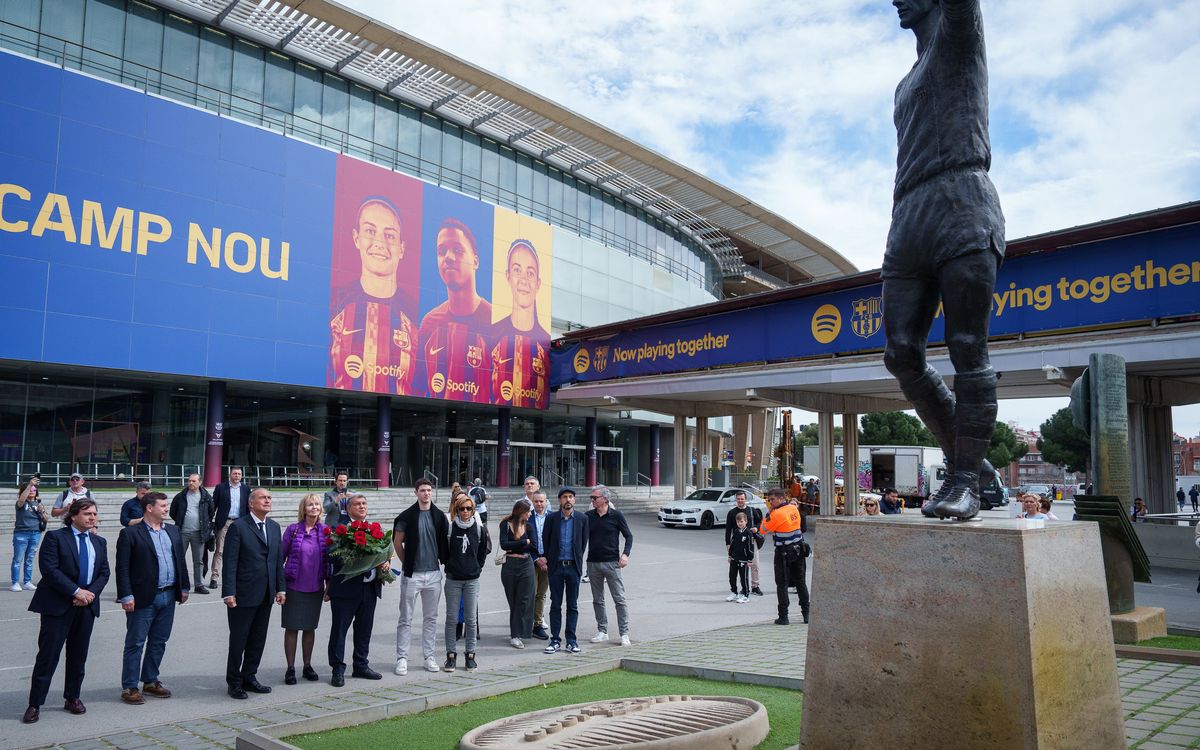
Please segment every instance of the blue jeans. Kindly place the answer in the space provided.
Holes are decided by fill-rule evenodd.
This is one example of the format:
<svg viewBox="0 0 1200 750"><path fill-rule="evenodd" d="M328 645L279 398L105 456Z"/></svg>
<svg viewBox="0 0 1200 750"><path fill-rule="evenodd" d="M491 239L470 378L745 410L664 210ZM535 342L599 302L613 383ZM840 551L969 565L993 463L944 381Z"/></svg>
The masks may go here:
<svg viewBox="0 0 1200 750"><path fill-rule="evenodd" d="M11 565L11 581L15 584L26 584L32 582L34 563L42 532L36 531L13 531L13 557Z"/></svg>
<svg viewBox="0 0 1200 750"><path fill-rule="evenodd" d="M565 638L567 643L577 643L576 630L578 619L578 599L580 584L580 571L577 565L564 563L559 561L549 573L549 585L551 601L550 618L551 638L558 643L562 614L563 595L565 588L567 611L565 629Z"/></svg>
<svg viewBox="0 0 1200 750"><path fill-rule="evenodd" d="M159 681L159 669L166 645L172 629L176 605L174 587L157 593L152 605L136 609L127 613L127 632L124 649L122 671L122 689L138 688L140 666L140 681L144 684ZM143 645L145 652L143 659Z"/></svg>

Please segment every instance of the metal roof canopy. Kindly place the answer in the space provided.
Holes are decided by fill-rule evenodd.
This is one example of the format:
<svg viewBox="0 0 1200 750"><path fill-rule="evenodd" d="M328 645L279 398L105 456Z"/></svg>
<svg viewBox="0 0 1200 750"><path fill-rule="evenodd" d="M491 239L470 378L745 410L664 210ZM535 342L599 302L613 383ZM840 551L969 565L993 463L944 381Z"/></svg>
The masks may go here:
<svg viewBox="0 0 1200 750"><path fill-rule="evenodd" d="M767 364L750 362L743 366L573 384L559 389L553 398L558 402L601 408L634 408L692 417L744 414L775 406L839 413L870 413L911 408L877 352ZM1152 320L1149 324L991 342L989 346L993 368L1000 374L999 398L1069 396L1069 386L1088 364L1088 355L1099 348L1126 358L1130 401L1168 407L1200 402L1200 323L1192 321L1164 324ZM579 341L601 339L621 332L699 318L731 310L768 305L791 299L876 283L881 279L877 270L831 281L742 297L566 333L560 340ZM1200 222L1200 201L1011 241L1007 246L1011 257ZM930 349L928 359L951 383L954 371L944 346Z"/></svg>
<svg viewBox="0 0 1200 750"><path fill-rule="evenodd" d="M832 248L771 211L683 166L604 127L507 80L329 0L298 0L290 5L270 0L153 0L161 6L299 58L437 114L538 158L628 201L639 203L646 211L677 227L706 249L719 264L724 278L740 278L769 288L772 281L761 272L753 274L746 261L758 262L764 272L780 268L805 280L824 280L855 272L855 266Z"/></svg>

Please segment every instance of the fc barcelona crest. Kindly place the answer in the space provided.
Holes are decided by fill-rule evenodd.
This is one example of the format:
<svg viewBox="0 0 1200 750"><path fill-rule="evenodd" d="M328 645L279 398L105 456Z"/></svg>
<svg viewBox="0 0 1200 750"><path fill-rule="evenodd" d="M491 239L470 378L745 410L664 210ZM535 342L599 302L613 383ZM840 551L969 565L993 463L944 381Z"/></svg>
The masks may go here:
<svg viewBox="0 0 1200 750"><path fill-rule="evenodd" d="M393 335L392 337L393 343L397 348L405 350L409 349L411 345L411 340L408 331L402 328L393 329Z"/></svg>
<svg viewBox="0 0 1200 750"><path fill-rule="evenodd" d="M854 300L851 305L853 312L850 323L854 333L863 338L868 338L875 334L882 326L882 297L872 297L870 298Z"/></svg>
<svg viewBox="0 0 1200 750"><path fill-rule="evenodd" d="M483 348L481 345L474 344L467 346L467 361L471 367L478 367L482 364L483 358Z"/></svg>

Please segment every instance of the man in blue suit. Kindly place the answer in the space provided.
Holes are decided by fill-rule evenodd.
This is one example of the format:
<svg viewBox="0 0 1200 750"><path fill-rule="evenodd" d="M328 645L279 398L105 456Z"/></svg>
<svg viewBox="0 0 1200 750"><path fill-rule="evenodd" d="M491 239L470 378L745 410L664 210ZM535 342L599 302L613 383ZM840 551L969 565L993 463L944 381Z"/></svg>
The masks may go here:
<svg viewBox="0 0 1200 750"><path fill-rule="evenodd" d="M77 716L87 712L80 695L93 626L100 613L99 597L110 577L106 540L93 533L97 523L96 503L89 498L74 500L63 514L65 527L47 533L39 551L39 567L42 576L28 609L41 615L38 643L39 648L32 676L28 708L22 718L23 723L37 723L64 645L66 649L64 709Z"/></svg>
<svg viewBox="0 0 1200 750"><path fill-rule="evenodd" d="M272 507L271 494L266 488L257 488L250 493L249 512L227 526L222 575L222 595L227 608L230 636L226 676L229 696L238 699L247 699L247 691L263 694L271 692L271 688L260 683L256 676L265 645L272 605L285 602L285 582L282 556L280 551L281 531L278 524L267 517Z"/></svg>
<svg viewBox="0 0 1200 750"><path fill-rule="evenodd" d="M164 524L170 509L166 494L159 492L148 492L140 500L141 522L127 527L121 531L117 541L116 574L118 599L127 616L127 631L123 656L121 701L131 705L144 704L143 693L160 698L171 698L171 691L159 680L159 669L173 625L176 602L186 603L190 588L180 532L174 525ZM143 690L138 691L139 675Z"/></svg>

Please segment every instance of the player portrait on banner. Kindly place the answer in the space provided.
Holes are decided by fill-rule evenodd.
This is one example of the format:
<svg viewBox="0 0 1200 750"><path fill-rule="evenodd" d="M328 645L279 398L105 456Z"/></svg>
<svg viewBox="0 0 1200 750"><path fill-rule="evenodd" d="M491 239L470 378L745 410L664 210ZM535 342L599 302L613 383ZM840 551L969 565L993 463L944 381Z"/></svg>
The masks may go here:
<svg viewBox="0 0 1200 750"><path fill-rule="evenodd" d="M326 385L338 388L399 395L415 395L414 380L417 369L417 315L419 290L414 283L419 262L421 205L421 183L385 169L339 156L335 205L333 264L331 276L329 360Z"/></svg>
<svg viewBox="0 0 1200 750"><path fill-rule="evenodd" d="M498 209L496 224L495 262L496 276L493 312L492 347L490 352L492 401L497 404L542 409L548 407L550 290L549 271L551 230L548 225Z"/></svg>
<svg viewBox="0 0 1200 750"><path fill-rule="evenodd" d="M427 258L422 274L422 287L427 292L422 299L422 308L427 309L421 320L418 335L422 372L418 393L433 398L480 403L490 403L488 345L493 309L487 298L490 287L490 255L480 252L491 244L491 207L430 185L425 192L425 245Z"/></svg>

